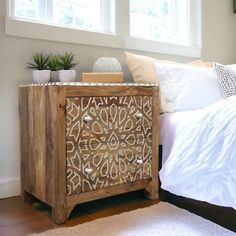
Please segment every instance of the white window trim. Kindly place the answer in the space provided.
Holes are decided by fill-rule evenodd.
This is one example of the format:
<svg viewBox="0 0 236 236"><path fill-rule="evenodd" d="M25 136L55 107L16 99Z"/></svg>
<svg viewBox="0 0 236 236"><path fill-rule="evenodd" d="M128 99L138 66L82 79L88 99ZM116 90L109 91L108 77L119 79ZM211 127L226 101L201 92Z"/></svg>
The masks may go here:
<svg viewBox="0 0 236 236"><path fill-rule="evenodd" d="M7 15L5 18L5 35L29 38L61 42L80 44L97 46L114 48L126 50L132 50L156 53L175 55L196 58L201 58L201 14L200 16L201 8L201 0L192 0L196 3L191 9L194 13L198 13L196 22L191 22L191 29L195 29L198 37L192 37L198 40L193 43L197 46L184 46L136 38L129 35L129 5L127 0L116 0L116 19L115 24L116 34L95 32L46 24L10 17L12 9L10 6L7 10ZM11 0L7 0L9 1L8 7L9 5Z"/></svg>
<svg viewBox="0 0 236 236"><path fill-rule="evenodd" d="M201 27L202 23L201 18L202 20L201 11L201 0L193 1L195 0L193 0L191 5L190 6L190 14L195 16L193 18L192 16L192 21L190 23L190 31L191 29L190 37L192 37L190 40L193 45L197 45L200 49L202 46L202 40ZM196 20L193 20L194 19Z"/></svg>
<svg viewBox="0 0 236 236"><path fill-rule="evenodd" d="M113 9L115 9L114 5L113 7L114 1L108 0L101 0L102 7L100 8L104 11L101 13L102 19L102 20L105 32L115 32L115 26L114 28L115 23L112 18L113 13L114 15ZM107 21L107 19L111 19L111 21ZM112 9L112 12L109 10Z"/></svg>

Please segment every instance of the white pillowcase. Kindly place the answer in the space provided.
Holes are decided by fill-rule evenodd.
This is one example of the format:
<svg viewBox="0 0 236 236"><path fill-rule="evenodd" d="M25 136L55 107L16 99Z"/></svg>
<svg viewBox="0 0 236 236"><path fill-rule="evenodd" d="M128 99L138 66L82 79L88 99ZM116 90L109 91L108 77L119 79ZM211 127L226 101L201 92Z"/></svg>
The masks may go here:
<svg viewBox="0 0 236 236"><path fill-rule="evenodd" d="M199 109L218 101L223 99L217 77L212 68L200 67L195 67L182 64L167 64L155 62L154 65L156 72L160 79L160 86L161 104L163 112L172 112L188 110Z"/></svg>
<svg viewBox="0 0 236 236"><path fill-rule="evenodd" d="M232 70L236 71L236 64L229 64L231 65L226 65L226 67Z"/></svg>
<svg viewBox="0 0 236 236"><path fill-rule="evenodd" d="M221 90L224 98L228 98L228 97L236 95L236 72L235 70L230 68L230 66L225 66L221 64L217 63L214 63L213 65L213 69L215 72L217 76L218 82L220 85Z"/></svg>

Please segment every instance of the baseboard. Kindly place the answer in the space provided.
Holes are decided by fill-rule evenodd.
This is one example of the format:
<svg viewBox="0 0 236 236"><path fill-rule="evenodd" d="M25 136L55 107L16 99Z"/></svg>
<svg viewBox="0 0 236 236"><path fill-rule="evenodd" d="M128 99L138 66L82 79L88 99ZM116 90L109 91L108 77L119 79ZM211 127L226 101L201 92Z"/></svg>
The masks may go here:
<svg viewBox="0 0 236 236"><path fill-rule="evenodd" d="M20 195L20 179L18 178L10 178L6 179L0 179L0 199L11 197L15 196Z"/></svg>

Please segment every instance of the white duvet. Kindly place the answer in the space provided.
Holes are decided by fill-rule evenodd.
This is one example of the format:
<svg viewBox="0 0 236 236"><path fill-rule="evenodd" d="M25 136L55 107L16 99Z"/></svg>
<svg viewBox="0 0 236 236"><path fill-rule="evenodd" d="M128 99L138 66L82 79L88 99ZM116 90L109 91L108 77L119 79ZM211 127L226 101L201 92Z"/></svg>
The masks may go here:
<svg viewBox="0 0 236 236"><path fill-rule="evenodd" d="M209 106L196 112L191 124L185 125L182 129L177 131L175 140L169 157L160 172L161 188L177 195L208 202L216 205L236 208L236 95L226 99Z"/></svg>

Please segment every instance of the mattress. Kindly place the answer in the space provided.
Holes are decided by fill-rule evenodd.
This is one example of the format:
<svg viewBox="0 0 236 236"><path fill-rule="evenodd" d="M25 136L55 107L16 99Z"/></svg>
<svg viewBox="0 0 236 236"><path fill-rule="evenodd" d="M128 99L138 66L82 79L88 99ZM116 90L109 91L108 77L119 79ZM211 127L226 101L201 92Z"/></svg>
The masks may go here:
<svg viewBox="0 0 236 236"><path fill-rule="evenodd" d="M160 143L162 146L162 167L170 155L170 154L173 143L175 139L176 133L180 131L181 133L181 129L190 123L191 123L191 120L197 115L195 114L199 112L199 110L194 110L190 111L187 111L171 113L166 113L161 115L160 118Z"/></svg>

